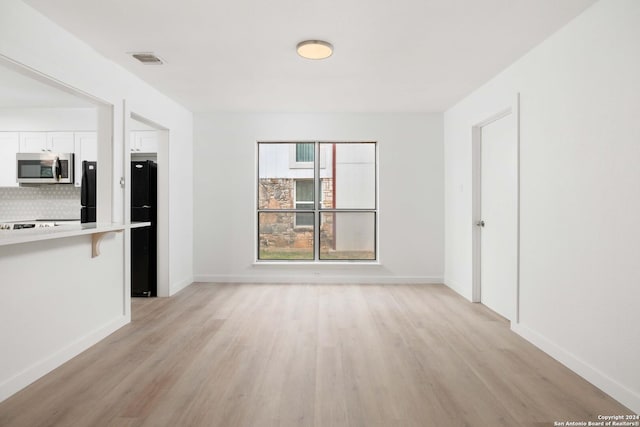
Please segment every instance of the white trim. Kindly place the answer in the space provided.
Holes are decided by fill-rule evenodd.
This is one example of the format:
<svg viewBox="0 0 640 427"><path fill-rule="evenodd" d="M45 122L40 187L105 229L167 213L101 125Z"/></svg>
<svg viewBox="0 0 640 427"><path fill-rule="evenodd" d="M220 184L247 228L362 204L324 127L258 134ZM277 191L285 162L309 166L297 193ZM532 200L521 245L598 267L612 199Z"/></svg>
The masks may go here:
<svg viewBox="0 0 640 427"><path fill-rule="evenodd" d="M76 96L88 102L97 106L113 106L110 102L79 89L27 65L17 61L5 55L0 53L0 64L22 75L59 90L71 95Z"/></svg>
<svg viewBox="0 0 640 427"><path fill-rule="evenodd" d="M42 359L0 384L0 402L4 400L68 361L105 338L112 333L129 323L129 321L126 316L120 316L104 325L77 339L70 344L51 355Z"/></svg>
<svg viewBox="0 0 640 427"><path fill-rule="evenodd" d="M260 141L256 140L254 147L254 165L253 169L254 173L254 177L253 182L254 182L253 195L253 240L253 260L259 260L259 248L260 244L259 233L259 213L258 211L260 207L259 202L259 183L260 179L259 174L259 169ZM194 219L194 228L195 226L195 217Z"/></svg>
<svg viewBox="0 0 640 427"><path fill-rule="evenodd" d="M521 163L520 147L521 143L520 138L520 93L517 93L514 107L515 111L516 129L515 127L516 137L516 145L517 158L516 162L517 172L517 185L516 189L517 193L517 200L516 204L517 214L517 223L516 240L517 244L516 267L516 275L515 310L515 318L512 323L518 324L520 321L520 284L521 280L520 267L521 263L520 259L521 249L521 177L520 167Z"/></svg>
<svg viewBox="0 0 640 427"><path fill-rule="evenodd" d="M466 299L470 302L474 302L472 296L467 295L464 291L465 288L463 287L457 282L451 279L448 279L445 277L443 282L445 286L449 287L451 289L461 296Z"/></svg>
<svg viewBox="0 0 640 427"><path fill-rule="evenodd" d="M170 245L170 178L170 129L136 112L136 107L125 101L124 106L124 144L125 190L125 199L124 207L125 211L124 215L130 215L130 202L131 180L130 174L131 148L130 134L132 127L130 121L134 120L154 129L158 137L157 163L158 167L157 182L157 218L156 222L157 242L157 296L162 297L171 296L170 269L171 250ZM128 241L131 236L127 236Z"/></svg>
<svg viewBox="0 0 640 427"><path fill-rule="evenodd" d="M311 267L324 266L357 267L365 266L370 267L382 267L382 263L378 261L368 260L348 260L314 261L310 260L306 261L300 260L257 260L251 265L254 267L274 266L279 267L286 266L290 267L301 266L313 266Z"/></svg>
<svg viewBox="0 0 640 427"><path fill-rule="evenodd" d="M192 276L188 278L183 280L175 283L171 286L170 291L170 295L168 296L172 296L191 285L194 281Z"/></svg>
<svg viewBox="0 0 640 427"><path fill-rule="evenodd" d="M378 276L350 275L317 275L312 273L309 275L276 275L272 276L256 275L198 275L194 276L194 282L219 283L263 283L267 284L272 283L331 283L340 284L344 283L349 284L359 283L368 284L443 284L443 278L440 276Z"/></svg>
<svg viewBox="0 0 640 427"><path fill-rule="evenodd" d="M471 301L477 303L481 303L481 229L476 225L481 219L481 179L482 175L481 170L481 127L477 125L472 127L472 226L472 288Z"/></svg>
<svg viewBox="0 0 640 427"><path fill-rule="evenodd" d="M119 191L116 191L114 180L115 155L114 138L114 106L110 105L98 106L97 113L97 161L99 166L97 169L97 185L96 216L96 222L100 223L109 224L119 217L119 213L115 212L116 200L121 196Z"/></svg>
<svg viewBox="0 0 640 427"><path fill-rule="evenodd" d="M123 197L122 210L123 208L122 216L124 223L130 223L131 219L131 187L129 184L131 177L131 170L130 166L131 162L130 149L131 142L130 137L130 120L131 112L127 101L123 98L122 103L122 112L123 116L122 127L122 139L123 143L122 160L123 164L121 172L120 183L121 190ZM125 230L123 238L123 313L130 323L131 317L131 229Z"/></svg>
<svg viewBox="0 0 640 427"><path fill-rule="evenodd" d="M512 323L511 326L512 331L519 335L562 364L630 409L636 413L640 413L640 393L637 392L618 382L614 379L581 359L547 338L533 330L521 324Z"/></svg>

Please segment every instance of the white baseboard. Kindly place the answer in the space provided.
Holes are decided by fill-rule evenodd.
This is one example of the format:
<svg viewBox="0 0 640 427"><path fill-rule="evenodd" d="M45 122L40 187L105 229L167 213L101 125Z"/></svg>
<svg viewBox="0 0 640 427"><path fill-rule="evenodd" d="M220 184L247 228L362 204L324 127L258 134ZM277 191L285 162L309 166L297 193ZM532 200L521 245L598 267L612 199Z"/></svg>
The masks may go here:
<svg viewBox="0 0 640 427"><path fill-rule="evenodd" d="M458 283L453 280L445 278L443 283L448 287L469 301L472 302L472 300L471 295L466 292L465 291L463 287Z"/></svg>
<svg viewBox="0 0 640 427"><path fill-rule="evenodd" d="M577 357L565 349L543 336L520 323L518 324L512 323L511 329L516 333L591 383L631 410L636 413L640 413L640 394L620 383Z"/></svg>
<svg viewBox="0 0 640 427"><path fill-rule="evenodd" d="M0 384L0 403L4 400L63 364L111 334L129 322L125 316L120 316L86 335L72 342L64 348L32 365Z"/></svg>
<svg viewBox="0 0 640 427"><path fill-rule="evenodd" d="M379 284L443 284L443 277L418 276L372 276L350 275L299 275L295 276L273 275L196 275L193 279L197 282L220 283L330 283L356 283Z"/></svg>
<svg viewBox="0 0 640 427"><path fill-rule="evenodd" d="M193 277L189 277L189 278L173 284L170 288L170 296L172 296L179 292L190 285L194 282Z"/></svg>

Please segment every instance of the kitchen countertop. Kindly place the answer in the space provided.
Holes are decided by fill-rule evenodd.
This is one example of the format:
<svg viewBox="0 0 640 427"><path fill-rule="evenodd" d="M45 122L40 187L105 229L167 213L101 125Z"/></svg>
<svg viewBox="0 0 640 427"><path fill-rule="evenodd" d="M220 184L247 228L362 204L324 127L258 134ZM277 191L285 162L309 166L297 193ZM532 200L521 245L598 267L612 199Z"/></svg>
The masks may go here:
<svg viewBox="0 0 640 427"><path fill-rule="evenodd" d="M0 223L32 223L30 222L39 223L58 223L73 224L82 222L80 218L68 219L43 219L22 218L18 219L0 219Z"/></svg>
<svg viewBox="0 0 640 427"><path fill-rule="evenodd" d="M0 231L0 246L4 246L38 241L87 235L98 234L121 231L127 229L151 226L151 222L140 222L128 224L99 224L95 223L75 224L66 224L53 227L15 230L8 230Z"/></svg>

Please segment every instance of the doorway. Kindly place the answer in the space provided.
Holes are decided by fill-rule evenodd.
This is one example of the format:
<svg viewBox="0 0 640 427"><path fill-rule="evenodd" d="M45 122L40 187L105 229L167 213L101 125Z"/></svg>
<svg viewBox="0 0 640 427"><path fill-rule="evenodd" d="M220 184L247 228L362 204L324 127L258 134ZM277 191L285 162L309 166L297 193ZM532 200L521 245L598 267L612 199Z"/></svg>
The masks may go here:
<svg viewBox="0 0 640 427"><path fill-rule="evenodd" d="M165 297L170 295L169 244L169 130L163 126L135 112L125 103L124 111L125 115L124 138L125 142L124 157L124 164L130 165L132 161L153 161L157 166L157 218L155 226L156 238L156 258L157 296ZM126 222L131 222L131 168L126 166L124 181L130 185L125 185L125 201L123 214ZM129 253L128 259L132 260L130 251L131 239L131 233L128 234L126 243ZM129 279L129 292L131 289L131 262L129 262L127 272Z"/></svg>
<svg viewBox="0 0 640 427"><path fill-rule="evenodd" d="M518 98L514 103L473 127L473 190L474 195L473 206L473 301L481 303L500 315L513 322L518 322L519 278L519 124Z"/></svg>

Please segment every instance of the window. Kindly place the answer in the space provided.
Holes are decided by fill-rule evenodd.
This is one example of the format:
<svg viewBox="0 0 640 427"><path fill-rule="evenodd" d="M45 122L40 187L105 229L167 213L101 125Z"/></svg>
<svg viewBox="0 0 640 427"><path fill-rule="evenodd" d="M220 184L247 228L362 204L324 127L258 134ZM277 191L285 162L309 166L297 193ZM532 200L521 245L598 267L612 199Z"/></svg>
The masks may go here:
<svg viewBox="0 0 640 427"><path fill-rule="evenodd" d="M289 146L289 169L313 169L315 164L315 143L289 143L285 145ZM325 161L323 156L321 156L321 167L324 167Z"/></svg>
<svg viewBox="0 0 640 427"><path fill-rule="evenodd" d="M352 261L377 259L377 202L376 198L377 178L377 158L376 143L368 142L358 143L296 142L290 143L258 143L258 157L257 234L258 260Z"/></svg>
<svg viewBox="0 0 640 427"><path fill-rule="evenodd" d="M314 162L314 143L295 143L296 155L296 162Z"/></svg>
<svg viewBox="0 0 640 427"><path fill-rule="evenodd" d="M313 180L307 179L299 179L295 181L295 210L314 210L314 201ZM313 216L309 215L306 213L296 213L295 220L295 227L306 226L313 226Z"/></svg>

